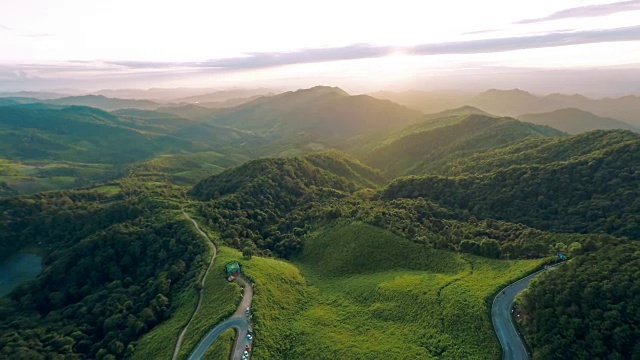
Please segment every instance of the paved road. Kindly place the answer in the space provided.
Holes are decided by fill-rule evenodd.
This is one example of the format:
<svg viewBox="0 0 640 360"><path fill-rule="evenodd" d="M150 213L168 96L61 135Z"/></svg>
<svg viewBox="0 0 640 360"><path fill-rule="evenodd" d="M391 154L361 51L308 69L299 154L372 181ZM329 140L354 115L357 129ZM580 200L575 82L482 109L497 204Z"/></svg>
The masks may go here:
<svg viewBox="0 0 640 360"><path fill-rule="evenodd" d="M182 212L186 219L190 220L194 225L196 229L202 236L206 238L211 245L213 250L213 253L206 271L201 281L201 288L198 294L198 302L188 322L182 330L176 343L173 354L172 360L176 360L178 356L180 349L182 343L187 330L193 319L199 310L202 302L202 297L205 284L206 278L210 270L217 255L217 249L215 245L208 235L201 230L196 221L189 217L189 216L183 209Z"/></svg>
<svg viewBox="0 0 640 360"><path fill-rule="evenodd" d="M189 357L189 360L198 360L202 358L207 350L214 342L218 336L228 329L232 328L236 330L236 339L232 356L232 360L240 360L246 345L250 344L247 336L250 324L245 313L246 308L251 306L253 291L251 284L241 275L235 279L243 288L243 297L241 302L234 314L228 319L219 324L206 334L196 348Z"/></svg>
<svg viewBox="0 0 640 360"><path fill-rule="evenodd" d="M250 344L247 335L250 328L250 324L244 311L251 306L253 294L253 287L245 277L241 275L234 280L243 288L243 297L237 309L232 316L215 327L207 333L189 357L190 360L195 359L201 359L204 355L206 351L213 343L221 333L228 329L232 328L236 330L236 339L232 359L235 360L240 360L246 345ZM187 213L183 211L183 215L193 223L197 231L209 241L213 247L213 255L201 283L204 290L205 281L215 258L217 254L217 249L207 234L202 231L196 221L189 217ZM200 290L198 303L190 320L182 331L180 335L174 351L173 360L176 360L185 333L200 307L202 300L202 290Z"/></svg>
<svg viewBox="0 0 640 360"><path fill-rule="evenodd" d="M546 270L556 268L550 266L548 269L542 270L530 275L511 284L505 288L496 296L492 305L491 314L493 325L503 351L503 360L524 360L530 358L523 340L519 335L512 321L511 314L511 309L515 296L527 288L531 280Z"/></svg>

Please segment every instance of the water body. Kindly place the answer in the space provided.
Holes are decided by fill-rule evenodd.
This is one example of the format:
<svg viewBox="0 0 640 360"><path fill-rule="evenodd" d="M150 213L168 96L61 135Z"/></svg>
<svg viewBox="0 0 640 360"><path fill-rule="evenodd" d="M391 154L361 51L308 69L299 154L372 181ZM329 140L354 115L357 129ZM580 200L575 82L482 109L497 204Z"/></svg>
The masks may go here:
<svg viewBox="0 0 640 360"><path fill-rule="evenodd" d="M0 263L0 297L7 295L16 287L25 281L34 279L42 271L42 258L38 255L27 253L17 253Z"/></svg>

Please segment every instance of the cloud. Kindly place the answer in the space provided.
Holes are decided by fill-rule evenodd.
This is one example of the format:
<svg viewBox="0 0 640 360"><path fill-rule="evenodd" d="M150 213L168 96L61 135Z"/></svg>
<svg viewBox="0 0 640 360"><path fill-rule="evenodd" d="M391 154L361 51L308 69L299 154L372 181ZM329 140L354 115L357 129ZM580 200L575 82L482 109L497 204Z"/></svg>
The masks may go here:
<svg viewBox="0 0 640 360"><path fill-rule="evenodd" d="M571 8L559 11L546 17L530 19L526 19L515 23L517 24L525 24L549 21L561 19L576 18L595 17L604 16L620 12L640 10L640 1L636 0L631 0L629 1L625 1L613 3L593 5Z"/></svg>
<svg viewBox="0 0 640 360"><path fill-rule="evenodd" d="M465 32L461 33L461 35L473 35L486 33L495 32L499 30L497 29L483 29L485 30L480 30Z"/></svg>
<svg viewBox="0 0 640 360"><path fill-rule="evenodd" d="M402 53L408 55L431 55L492 53L528 49L555 47L595 43L622 41L640 41L640 26L620 28L570 32L562 31L544 34L536 34L520 37L510 37L415 45L406 47L384 46L377 46L366 44L357 44L341 47L306 49L290 52L249 53L244 56L224 59L216 59L200 62L161 62L117 61L105 62L106 64L138 69L183 68L198 68L210 71L226 71L249 70L289 65L382 57L396 53Z"/></svg>
<svg viewBox="0 0 640 360"><path fill-rule="evenodd" d="M51 37L55 35L48 33L28 33L26 34L21 34L16 36L31 38Z"/></svg>
<svg viewBox="0 0 640 360"><path fill-rule="evenodd" d="M15 36L20 37L31 38L35 38L50 37L55 36L54 34L46 33L45 33L24 32L2 24L0 24L0 31L4 31L9 32Z"/></svg>

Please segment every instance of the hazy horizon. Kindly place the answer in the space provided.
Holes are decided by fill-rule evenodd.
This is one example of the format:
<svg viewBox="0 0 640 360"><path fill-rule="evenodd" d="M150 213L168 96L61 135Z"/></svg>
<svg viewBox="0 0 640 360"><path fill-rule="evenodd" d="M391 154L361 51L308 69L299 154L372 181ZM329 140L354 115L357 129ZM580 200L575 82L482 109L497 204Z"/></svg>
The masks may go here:
<svg viewBox="0 0 640 360"><path fill-rule="evenodd" d="M0 91L47 91L63 89L93 92L103 89L192 88L223 89L233 87L251 88L263 87L287 90L323 84L340 87L354 94L386 90L431 90L446 89L476 92L492 88L507 89L518 88L534 93L579 93L594 97L640 94L640 1L579 1L518 3L496 0L480 3L461 0L435 4L420 4L410 1L371 4L330 1L315 5L286 1L213 4L195 0L188 0L175 5L144 1L132 3L120 0L102 4L73 0L54 6L43 0L11 1L0 4L0 43L4 50L0 56Z"/></svg>

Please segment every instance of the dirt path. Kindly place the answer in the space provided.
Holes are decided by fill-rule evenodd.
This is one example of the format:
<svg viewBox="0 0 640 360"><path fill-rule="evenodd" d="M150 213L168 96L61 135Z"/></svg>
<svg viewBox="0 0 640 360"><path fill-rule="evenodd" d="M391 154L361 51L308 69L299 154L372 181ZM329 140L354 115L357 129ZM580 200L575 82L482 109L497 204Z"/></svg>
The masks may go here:
<svg viewBox="0 0 640 360"><path fill-rule="evenodd" d="M203 294L206 278L212 266L217 255L217 249L215 245L205 232L201 230L196 221L189 217L189 216L183 209L182 212L186 219L190 220L194 225L196 229L200 234L206 238L211 245L213 249L213 253L206 271L205 272L201 281L201 288L198 295L198 302L188 322L182 330L176 343L173 354L172 360L176 360L178 356L180 349L182 343L187 330L192 321L199 310L202 302Z"/></svg>

